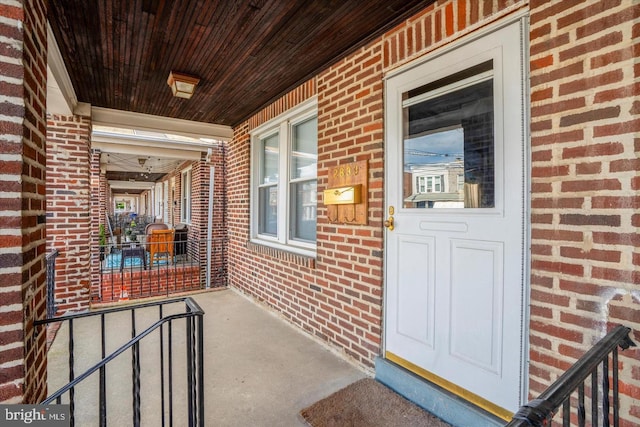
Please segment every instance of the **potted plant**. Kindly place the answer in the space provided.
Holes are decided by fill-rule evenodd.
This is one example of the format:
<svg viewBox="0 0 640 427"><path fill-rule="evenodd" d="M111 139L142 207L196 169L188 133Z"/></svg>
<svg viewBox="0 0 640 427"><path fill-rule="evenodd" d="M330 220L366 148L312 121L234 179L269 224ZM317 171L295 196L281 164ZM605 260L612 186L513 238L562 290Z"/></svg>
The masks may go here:
<svg viewBox="0 0 640 427"><path fill-rule="evenodd" d="M103 261L105 257L106 242L106 238L105 225L100 223L99 228L99 243L100 257L100 261Z"/></svg>

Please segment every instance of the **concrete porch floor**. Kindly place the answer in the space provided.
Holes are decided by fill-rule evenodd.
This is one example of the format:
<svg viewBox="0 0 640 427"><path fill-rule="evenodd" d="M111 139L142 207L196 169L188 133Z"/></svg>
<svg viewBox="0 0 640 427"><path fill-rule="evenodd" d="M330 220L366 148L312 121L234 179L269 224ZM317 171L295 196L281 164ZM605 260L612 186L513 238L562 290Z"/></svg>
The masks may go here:
<svg viewBox="0 0 640 427"><path fill-rule="evenodd" d="M204 310L205 364L205 420L207 426L301 426L306 425L297 413L304 408L355 381L367 375L294 327L231 289L196 294L192 296ZM68 380L67 365L67 325L60 329L49 353L49 394ZM131 381L127 384L111 385L108 391L109 425L130 425L131 388ZM77 359L85 353L96 352L99 345L99 325L83 325L79 322L74 327ZM81 410L78 402L77 425L98 425L97 410L94 403ZM80 401L85 396L96 395L97 379L88 385L86 393L79 388L76 392L76 400ZM143 372L153 370L142 351ZM131 371L131 357L122 361L123 369ZM129 331L124 325L127 319L123 318L121 334L127 335ZM145 422L144 393L142 407L143 425L152 425ZM145 387L159 387L153 383ZM81 346L81 342L94 344ZM180 420L177 425L185 425ZM76 376L82 371L77 369Z"/></svg>

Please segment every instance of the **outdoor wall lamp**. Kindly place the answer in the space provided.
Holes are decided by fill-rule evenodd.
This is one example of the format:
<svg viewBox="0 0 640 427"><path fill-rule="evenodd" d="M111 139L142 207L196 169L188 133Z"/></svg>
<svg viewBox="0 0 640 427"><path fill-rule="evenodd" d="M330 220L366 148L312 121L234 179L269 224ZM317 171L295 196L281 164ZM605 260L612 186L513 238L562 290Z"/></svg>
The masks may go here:
<svg viewBox="0 0 640 427"><path fill-rule="evenodd" d="M171 88L173 95L176 97L187 99L191 98L195 90L195 86L199 83L200 79L196 77L184 74L171 71L168 78L167 83Z"/></svg>

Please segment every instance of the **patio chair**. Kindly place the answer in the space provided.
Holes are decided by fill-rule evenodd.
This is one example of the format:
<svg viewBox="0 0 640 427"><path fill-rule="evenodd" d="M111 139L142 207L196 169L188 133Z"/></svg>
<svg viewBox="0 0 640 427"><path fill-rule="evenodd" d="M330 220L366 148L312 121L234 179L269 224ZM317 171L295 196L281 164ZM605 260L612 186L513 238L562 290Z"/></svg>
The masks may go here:
<svg viewBox="0 0 640 427"><path fill-rule="evenodd" d="M163 223L159 223L151 222L153 223L148 223L145 227L145 235L147 235L151 234L152 230L165 230L169 228L167 224Z"/></svg>
<svg viewBox="0 0 640 427"><path fill-rule="evenodd" d="M150 256L149 266L153 265L157 254L159 256L158 261L160 261L163 257L167 259L167 263L173 262L174 252L174 229L154 229L147 236L147 240L146 244L148 248Z"/></svg>

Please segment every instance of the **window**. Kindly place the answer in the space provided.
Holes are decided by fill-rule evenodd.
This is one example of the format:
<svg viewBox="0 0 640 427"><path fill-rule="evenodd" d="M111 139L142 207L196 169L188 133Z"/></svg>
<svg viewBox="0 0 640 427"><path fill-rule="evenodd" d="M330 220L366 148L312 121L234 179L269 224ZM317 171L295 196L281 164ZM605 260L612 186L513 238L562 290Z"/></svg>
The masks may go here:
<svg viewBox="0 0 640 427"><path fill-rule="evenodd" d="M191 214L192 208L191 203L192 181L192 169L190 168L185 170L181 174L181 211L180 218L181 222L186 223L191 223Z"/></svg>
<svg viewBox="0 0 640 427"><path fill-rule="evenodd" d="M155 207L154 214L156 218L162 218L163 214L163 210L162 189L162 185L161 183L157 183L154 188L155 188Z"/></svg>
<svg viewBox="0 0 640 427"><path fill-rule="evenodd" d="M429 193L438 193L443 192L443 185L444 175L438 175L436 176L416 176L416 193L420 194Z"/></svg>
<svg viewBox="0 0 640 427"><path fill-rule="evenodd" d="M462 208L495 208L494 131L493 61L488 61L478 65L403 93L404 139L403 143L404 173L416 177L416 188L404 187L405 206L417 208L455 207Z"/></svg>
<svg viewBox="0 0 640 427"><path fill-rule="evenodd" d="M310 255L315 253L317 207L317 115L315 102L306 103L255 130L252 134L252 163L253 193L251 210L252 238L264 244L288 249Z"/></svg>

